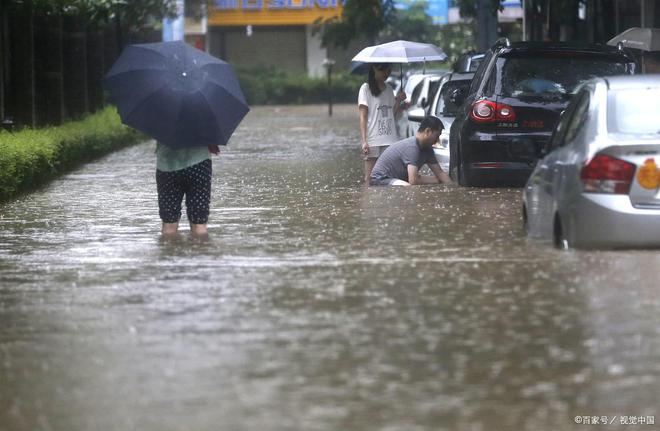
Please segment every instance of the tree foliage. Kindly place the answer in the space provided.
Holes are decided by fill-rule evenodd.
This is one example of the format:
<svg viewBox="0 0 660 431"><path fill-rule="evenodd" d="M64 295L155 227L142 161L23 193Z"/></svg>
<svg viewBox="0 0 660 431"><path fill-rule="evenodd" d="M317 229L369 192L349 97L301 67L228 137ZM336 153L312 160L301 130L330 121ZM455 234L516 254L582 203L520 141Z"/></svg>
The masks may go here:
<svg viewBox="0 0 660 431"><path fill-rule="evenodd" d="M441 47L443 51L447 56L446 64L450 65L454 63L462 53L476 50L474 32L474 26L470 23L458 23L456 24L445 25L440 27L434 42L437 46Z"/></svg>
<svg viewBox="0 0 660 431"><path fill-rule="evenodd" d="M386 25L381 34L380 40L384 42L402 39L425 43L434 43L439 28L433 24L433 20L426 12L428 5L428 1L404 0L399 2L405 7L396 9L393 13L391 22Z"/></svg>
<svg viewBox="0 0 660 431"><path fill-rule="evenodd" d="M174 16L176 9L176 0L8 0L8 7L17 9L30 6L36 11L46 14L55 14L67 16L74 16L82 18L91 26L101 26L114 19L118 19L126 25L133 28L141 27L153 19L159 20L167 16ZM204 0L188 0L200 2Z"/></svg>
<svg viewBox="0 0 660 431"><path fill-rule="evenodd" d="M333 46L346 48L351 40L362 38L374 42L385 27L393 21L394 0L346 0L343 7L342 16L323 20L316 20L314 27L314 33L321 32L322 46Z"/></svg>

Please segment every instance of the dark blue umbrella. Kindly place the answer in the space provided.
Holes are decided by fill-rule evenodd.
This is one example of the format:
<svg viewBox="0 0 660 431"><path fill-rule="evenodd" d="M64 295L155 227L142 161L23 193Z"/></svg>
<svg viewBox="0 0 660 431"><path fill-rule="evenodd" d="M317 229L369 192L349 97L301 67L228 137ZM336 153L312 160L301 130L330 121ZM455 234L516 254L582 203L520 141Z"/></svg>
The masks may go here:
<svg viewBox="0 0 660 431"><path fill-rule="evenodd" d="M359 61L351 61L349 66L349 70L351 74L364 74L368 73L369 69L372 65L372 64Z"/></svg>
<svg viewBox="0 0 660 431"><path fill-rule="evenodd" d="M110 95L110 101L116 105L122 122L171 147L178 148L213 145L225 145L235 129L249 110L232 67L227 63L180 41L131 45L127 46L105 77L104 84Z"/></svg>
<svg viewBox="0 0 660 431"><path fill-rule="evenodd" d="M351 74L359 75L368 73L370 68L372 67L374 63L370 63L361 61L351 61L349 65L349 70ZM403 78L402 64L400 64L400 80L404 79Z"/></svg>

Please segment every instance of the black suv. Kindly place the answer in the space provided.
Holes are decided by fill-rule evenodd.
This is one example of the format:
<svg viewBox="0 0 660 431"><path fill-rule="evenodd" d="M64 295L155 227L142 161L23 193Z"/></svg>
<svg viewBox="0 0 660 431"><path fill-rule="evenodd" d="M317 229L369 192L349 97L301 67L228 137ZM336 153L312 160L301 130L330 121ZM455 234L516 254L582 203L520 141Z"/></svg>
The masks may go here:
<svg viewBox="0 0 660 431"><path fill-rule="evenodd" d="M512 43L502 38L488 51L476 72L464 101L450 131L450 175L462 185L524 185L558 121L560 114L566 107L577 86L584 81L593 77L636 73L634 58L629 52L615 47L596 45L581 46L572 44L545 42L520 42Z"/></svg>

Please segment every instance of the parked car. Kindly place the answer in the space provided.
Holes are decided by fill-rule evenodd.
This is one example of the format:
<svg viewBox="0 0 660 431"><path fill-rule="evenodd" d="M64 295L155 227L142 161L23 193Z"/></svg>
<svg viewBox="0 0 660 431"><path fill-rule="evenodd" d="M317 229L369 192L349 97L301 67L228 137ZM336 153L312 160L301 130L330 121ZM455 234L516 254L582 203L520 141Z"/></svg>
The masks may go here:
<svg viewBox="0 0 660 431"><path fill-rule="evenodd" d="M408 114L409 122L416 131L425 115L429 114L437 116L443 122L444 128L440 136L439 141L434 147L437 158L443 170L448 171L450 158L449 145L449 131L452 123L460 108L460 101L464 99L466 95L473 77L475 73L449 73L441 78L428 112L420 108L410 110Z"/></svg>
<svg viewBox="0 0 660 431"><path fill-rule="evenodd" d="M563 43L535 42L523 42L511 43L505 39L499 41L486 54L474 77L467 96L450 130L450 173L462 185L470 186L483 185L512 185L521 186L525 183L558 121L560 112L564 110L579 84L594 77L635 73L634 58L626 51L615 47L596 45L583 46Z"/></svg>
<svg viewBox="0 0 660 431"><path fill-rule="evenodd" d="M523 191L522 218L528 235L552 239L558 247L618 247L647 246L660 247L660 125L660 75L636 75L594 79L584 84L564 113L545 150L547 154L541 159L532 173Z"/></svg>
<svg viewBox="0 0 660 431"><path fill-rule="evenodd" d="M410 76L415 75L441 75L446 73L450 70L443 68L442 69L438 68L427 68L425 67L421 68L413 68L409 69L404 72L404 81L407 81ZM416 65L419 63L413 63Z"/></svg>
<svg viewBox="0 0 660 431"><path fill-rule="evenodd" d="M412 74L404 78L404 85L403 90L407 96L406 101L412 104L411 96L414 90L422 81L425 75L423 74ZM398 117L396 122L397 132L400 138L403 138L407 136L406 134L408 129L408 120L405 112ZM395 94L398 93L398 89L395 90Z"/></svg>
<svg viewBox="0 0 660 431"><path fill-rule="evenodd" d="M406 101L412 105L397 120L397 130L401 138L411 136L411 126L409 123L407 113L411 110L419 108L427 108L430 103L428 93L434 90L435 86L434 82L437 80L439 75L434 74L414 74L410 75L404 85L404 91L407 96Z"/></svg>
<svg viewBox="0 0 660 431"><path fill-rule="evenodd" d="M414 135L418 129L421 120L410 120L410 113L413 112L421 113L422 118L430 113L430 108L433 99L444 77L450 74L446 73L442 75L433 75L425 76L423 80L415 88L411 97L412 105L407 111L407 119L408 117L407 129L405 133L402 137L408 137Z"/></svg>
<svg viewBox="0 0 660 431"><path fill-rule="evenodd" d="M474 73L485 57L485 53L477 53L473 51L470 51L459 56L459 57L453 66L452 71L456 73Z"/></svg>

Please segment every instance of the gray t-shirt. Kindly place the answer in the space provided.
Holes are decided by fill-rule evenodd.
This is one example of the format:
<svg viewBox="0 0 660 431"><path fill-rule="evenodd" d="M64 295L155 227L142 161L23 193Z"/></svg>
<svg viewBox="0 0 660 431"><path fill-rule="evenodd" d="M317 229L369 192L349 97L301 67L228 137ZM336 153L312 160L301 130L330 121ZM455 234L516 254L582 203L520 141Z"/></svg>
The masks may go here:
<svg viewBox="0 0 660 431"><path fill-rule="evenodd" d="M397 142L388 147L377 160L371 175L371 180L373 184L383 184L392 179L397 179L409 182L407 166L411 164L419 168L426 164L438 164L433 148L431 147L423 149L417 144L416 137L413 136Z"/></svg>

